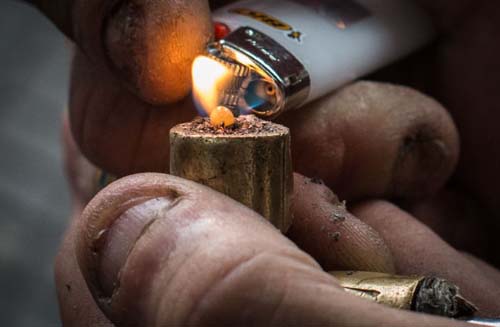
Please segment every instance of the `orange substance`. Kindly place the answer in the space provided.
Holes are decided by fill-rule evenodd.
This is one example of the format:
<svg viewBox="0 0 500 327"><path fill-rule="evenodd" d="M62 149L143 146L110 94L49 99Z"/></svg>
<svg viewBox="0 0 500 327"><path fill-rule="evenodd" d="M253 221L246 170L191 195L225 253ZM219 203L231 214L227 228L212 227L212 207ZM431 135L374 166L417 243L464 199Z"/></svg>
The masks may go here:
<svg viewBox="0 0 500 327"><path fill-rule="evenodd" d="M211 124L215 126L220 126L227 127L232 126L235 122L235 118L231 110L226 107L222 106L218 106L211 112L210 117Z"/></svg>

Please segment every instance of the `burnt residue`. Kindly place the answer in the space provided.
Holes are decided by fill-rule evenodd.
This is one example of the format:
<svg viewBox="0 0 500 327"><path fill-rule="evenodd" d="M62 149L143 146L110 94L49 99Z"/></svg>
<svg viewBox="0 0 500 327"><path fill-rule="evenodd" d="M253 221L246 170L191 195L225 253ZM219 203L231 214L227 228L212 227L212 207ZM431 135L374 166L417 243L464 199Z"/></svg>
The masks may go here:
<svg viewBox="0 0 500 327"><path fill-rule="evenodd" d="M344 201L335 205L333 210L330 215L330 220L335 223L340 223L346 220L347 213L346 206L346 202Z"/></svg>
<svg viewBox="0 0 500 327"><path fill-rule="evenodd" d="M325 183L321 178L317 177L314 177L310 179L310 183L311 182L315 184L321 185L325 185Z"/></svg>
<svg viewBox="0 0 500 327"><path fill-rule="evenodd" d="M277 125L271 122L259 119L252 115L243 115L235 118L235 123L230 126L215 126L211 123L209 118L203 117L197 117L191 122L183 125L188 131L208 134L223 135L244 135L268 133L274 133L282 131L277 126Z"/></svg>
<svg viewBox="0 0 500 327"><path fill-rule="evenodd" d="M418 287L412 306L412 310L425 313L455 318L471 316L478 310L475 306L460 295L458 286L455 285L443 279L435 277L427 277L422 280Z"/></svg>
<svg viewBox="0 0 500 327"><path fill-rule="evenodd" d="M344 212L334 210L336 211L333 211L330 217L331 221L337 223L345 221L346 217L345 210Z"/></svg>
<svg viewBox="0 0 500 327"><path fill-rule="evenodd" d="M336 242L338 242L340 240L341 234L340 232L329 232L328 235L328 237Z"/></svg>

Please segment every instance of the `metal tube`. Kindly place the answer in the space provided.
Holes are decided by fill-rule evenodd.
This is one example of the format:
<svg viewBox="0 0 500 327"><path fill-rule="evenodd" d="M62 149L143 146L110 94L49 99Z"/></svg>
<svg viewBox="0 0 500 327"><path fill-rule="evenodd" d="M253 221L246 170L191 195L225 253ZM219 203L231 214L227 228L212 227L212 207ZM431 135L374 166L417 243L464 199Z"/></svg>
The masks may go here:
<svg viewBox="0 0 500 327"><path fill-rule="evenodd" d="M462 297L457 286L443 279L435 277L415 276L403 276L391 275L383 273L372 272L339 271L330 273L339 280L340 284L347 292L369 300L395 308L415 311L425 313L455 318L472 316L477 309L474 305Z"/></svg>
<svg viewBox="0 0 500 327"><path fill-rule="evenodd" d="M290 199L293 187L293 178L291 166L290 137L288 128L271 122L261 120L253 116L241 116L236 119L236 124L230 129L210 127L208 119L198 119L192 122L178 125L170 130L170 173L208 186L236 200L258 212L283 232L287 231L291 224L290 205Z"/></svg>

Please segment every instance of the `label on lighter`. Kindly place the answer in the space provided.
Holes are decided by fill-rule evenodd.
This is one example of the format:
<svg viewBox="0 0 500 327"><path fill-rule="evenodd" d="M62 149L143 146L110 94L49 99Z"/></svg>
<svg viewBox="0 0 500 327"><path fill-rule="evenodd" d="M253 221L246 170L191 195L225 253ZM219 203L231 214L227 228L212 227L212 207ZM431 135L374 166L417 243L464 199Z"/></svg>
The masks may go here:
<svg viewBox="0 0 500 327"><path fill-rule="evenodd" d="M351 25L368 17L372 14L368 9L357 2L352 0L335 0L326 2L315 0L290 0L301 5L313 10L320 17L326 18L332 25L339 29L343 30L347 28ZM285 31L287 37L300 43L305 38L305 32L297 28L284 21L265 12L256 10L246 7L230 8L228 12L248 17L281 31Z"/></svg>
<svg viewBox="0 0 500 327"><path fill-rule="evenodd" d="M369 17L371 13L369 9L356 1L352 0L333 0L329 1L311 0L291 0L294 2L302 4L304 6L312 8L319 16L329 19L337 28L344 29L357 22Z"/></svg>

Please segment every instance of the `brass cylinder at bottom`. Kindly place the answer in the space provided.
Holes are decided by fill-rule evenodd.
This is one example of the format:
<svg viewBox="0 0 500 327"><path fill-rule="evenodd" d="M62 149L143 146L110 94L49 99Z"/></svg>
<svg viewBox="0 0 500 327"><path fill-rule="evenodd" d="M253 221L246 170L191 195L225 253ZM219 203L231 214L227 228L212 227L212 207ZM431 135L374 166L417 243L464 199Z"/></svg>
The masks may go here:
<svg viewBox="0 0 500 327"><path fill-rule="evenodd" d="M187 123L175 126L170 132L170 173L205 185L226 195L258 212L282 232L286 232L291 225L290 202L293 186L293 176L291 165L290 136L288 128L271 122L259 121L260 128L253 132L243 129L239 131L237 127L230 133L196 129L195 122ZM255 117L250 123L255 123Z"/></svg>
<svg viewBox="0 0 500 327"><path fill-rule="evenodd" d="M442 278L429 276L400 276L374 272L346 271L338 271L336 272L330 272L339 282L345 291L360 297L395 308L409 310L453 318L470 317L477 311L477 307L462 296L459 292L458 286Z"/></svg>
<svg viewBox="0 0 500 327"><path fill-rule="evenodd" d="M419 284L424 277L412 276L399 276L384 274L384 273L352 271L339 271L330 273L338 279L341 285L347 292L358 296L367 299L396 308L401 309L410 310L412 305L417 288Z"/></svg>

